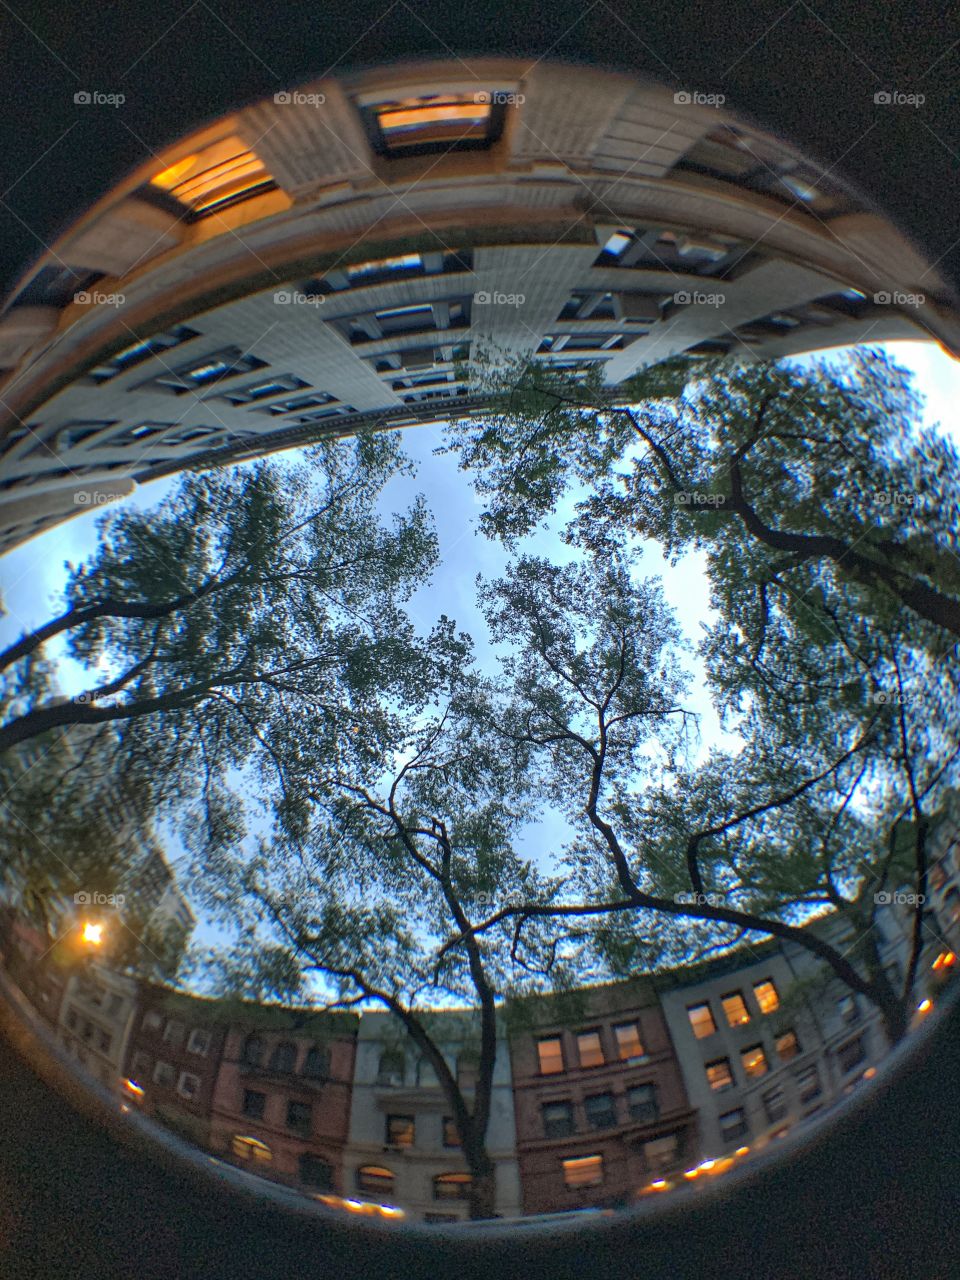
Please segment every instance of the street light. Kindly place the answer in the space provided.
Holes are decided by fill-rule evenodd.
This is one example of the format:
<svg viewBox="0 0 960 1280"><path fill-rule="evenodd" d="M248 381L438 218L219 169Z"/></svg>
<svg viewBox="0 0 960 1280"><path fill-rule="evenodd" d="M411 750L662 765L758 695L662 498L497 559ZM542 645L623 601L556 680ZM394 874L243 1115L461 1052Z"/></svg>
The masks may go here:
<svg viewBox="0 0 960 1280"><path fill-rule="evenodd" d="M94 946L98 946L102 945L103 939L103 924L88 921L84 924L81 937L84 942Z"/></svg>

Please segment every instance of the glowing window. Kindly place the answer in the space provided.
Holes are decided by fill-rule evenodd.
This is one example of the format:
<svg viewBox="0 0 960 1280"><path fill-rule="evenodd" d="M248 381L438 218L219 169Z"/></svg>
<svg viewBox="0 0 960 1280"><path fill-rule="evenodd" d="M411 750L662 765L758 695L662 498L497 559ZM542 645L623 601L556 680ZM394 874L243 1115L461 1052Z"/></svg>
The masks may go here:
<svg viewBox="0 0 960 1280"><path fill-rule="evenodd" d="M779 1008L780 1002L777 989L773 981L768 979L754 984L754 992L757 1003L762 1013L767 1014L774 1012Z"/></svg>
<svg viewBox="0 0 960 1280"><path fill-rule="evenodd" d="M389 1169L379 1166L360 1166L356 1172L356 1186L358 1190L371 1193L387 1195L392 1193L394 1184L394 1175Z"/></svg>
<svg viewBox="0 0 960 1280"><path fill-rule="evenodd" d="M705 1068L707 1079L711 1089L717 1091L731 1087L734 1082L729 1060L724 1057L707 1064Z"/></svg>
<svg viewBox="0 0 960 1280"><path fill-rule="evenodd" d="M273 1157L271 1149L264 1143L253 1137L241 1135L237 1135L233 1138L231 1146L233 1154L236 1158L247 1162L258 1163L269 1163Z"/></svg>
<svg viewBox="0 0 960 1280"><path fill-rule="evenodd" d="M691 1026L697 1039L704 1038L715 1033L717 1028L709 1003L690 1007L687 1011Z"/></svg>
<svg viewBox="0 0 960 1280"><path fill-rule="evenodd" d="M721 997L721 1003L729 1026L734 1027L744 1025L751 1020L743 996L740 992L734 992Z"/></svg>
<svg viewBox="0 0 960 1280"><path fill-rule="evenodd" d="M469 1197L472 1179L468 1173L455 1172L439 1175L433 1179L433 1194L435 1200L448 1199L464 1199Z"/></svg>
<svg viewBox="0 0 960 1280"><path fill-rule="evenodd" d="M577 1034L577 1042L579 1065L584 1068L593 1067L604 1065L605 1060L599 1030L589 1030Z"/></svg>
<svg viewBox="0 0 960 1280"><path fill-rule="evenodd" d="M750 1077L758 1077L764 1075L769 1070L769 1066L764 1048L760 1044L746 1049L741 1052L741 1061L746 1075Z"/></svg>
<svg viewBox="0 0 960 1280"><path fill-rule="evenodd" d="M540 1072L542 1074L554 1074L564 1071L564 1066L561 1041L559 1037L550 1037L539 1041L537 1046Z"/></svg>
<svg viewBox="0 0 960 1280"><path fill-rule="evenodd" d="M795 1031L788 1030L778 1035L775 1042L778 1055L783 1060L787 1060L797 1056L801 1051Z"/></svg>
<svg viewBox="0 0 960 1280"><path fill-rule="evenodd" d="M603 1156L598 1154L583 1157L564 1159L562 1163L565 1186L572 1189L602 1185L604 1177Z"/></svg>
<svg viewBox="0 0 960 1280"><path fill-rule="evenodd" d="M613 1027L618 1056L621 1061L634 1061L644 1057L644 1050L637 1023L633 1022L619 1025Z"/></svg>

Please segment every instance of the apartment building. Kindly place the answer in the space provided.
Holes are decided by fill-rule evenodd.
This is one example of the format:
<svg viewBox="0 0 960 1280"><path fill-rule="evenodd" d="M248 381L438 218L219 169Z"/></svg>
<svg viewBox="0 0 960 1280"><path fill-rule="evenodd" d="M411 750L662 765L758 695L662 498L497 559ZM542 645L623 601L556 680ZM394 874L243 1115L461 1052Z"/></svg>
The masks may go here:
<svg viewBox="0 0 960 1280"><path fill-rule="evenodd" d="M128 1041L121 1086L145 1112L203 1148L210 1146L210 1120L214 1092L226 1038L226 1027L221 1002L185 995L158 984L141 982L136 1012Z"/></svg>
<svg viewBox="0 0 960 1280"><path fill-rule="evenodd" d="M340 1192L344 1181L343 1159L348 1133L357 1031L357 1016L348 1013L324 1014L275 1006L245 1004L228 1025L210 1109L210 1150L226 1160L266 1177L311 1193Z"/></svg>
<svg viewBox="0 0 960 1280"><path fill-rule="evenodd" d="M401 65L335 77L233 113L165 149L112 191L38 259L6 300L0 321L0 550L181 468L216 465L370 427L404 426L483 408L457 364L485 347L523 353L573 372L599 363L611 395L630 375L669 356L732 353L751 360L896 337L930 340L960 352L960 322L944 279L881 217L865 207L828 172L717 106L616 73L508 59L480 59L467 82L458 62Z"/></svg>
<svg viewBox="0 0 960 1280"><path fill-rule="evenodd" d="M409 1219L433 1223L459 1221L467 1218L470 1178L450 1104L432 1067L391 1012L363 1011L360 1015L348 1145L344 1154L346 1195L403 1208ZM520 1177L517 1161L510 1058L505 1038L498 1038L486 1147L495 1167L495 1209L499 1216L512 1217L521 1213ZM429 1012L429 1031L460 1086L469 1107L473 1102L477 1065L475 1011L451 1009Z"/></svg>
<svg viewBox="0 0 960 1280"><path fill-rule="evenodd" d="M138 985L134 979L112 971L103 965L91 962L68 978L61 1007L58 1029L61 1044L83 1069L112 1091L126 1095L123 1083L127 1046L137 1007Z"/></svg>
<svg viewBox="0 0 960 1280"><path fill-rule="evenodd" d="M565 998L534 997L515 1006L510 1046L523 1207L526 1214L626 1205L632 1202L645 1185L685 1166L697 1148L697 1117L687 1092L671 1035L652 983L642 980L584 989Z"/></svg>

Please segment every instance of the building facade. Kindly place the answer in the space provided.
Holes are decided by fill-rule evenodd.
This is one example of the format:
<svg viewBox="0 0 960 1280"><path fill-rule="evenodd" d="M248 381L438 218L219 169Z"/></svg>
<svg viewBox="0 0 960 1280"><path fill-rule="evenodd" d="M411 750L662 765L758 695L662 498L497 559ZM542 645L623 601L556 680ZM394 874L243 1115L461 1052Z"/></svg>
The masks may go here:
<svg viewBox="0 0 960 1280"><path fill-rule="evenodd" d="M671 1036L651 983L643 980L581 990L574 1022L562 1003L546 998L522 1002L510 1043L524 1213L533 1214L596 1207L614 1207L631 1203L645 1185L685 1166L697 1148L696 1115L687 1094Z"/></svg>
<svg viewBox="0 0 960 1280"><path fill-rule="evenodd" d="M610 393L637 371L670 356L730 353L752 360L891 338L919 338L960 353L960 320L944 280L889 223L844 189L829 172L719 107L616 73L507 59L480 59L467 83L458 62L396 66L336 77L240 110L175 143L109 193L37 261L5 301L0 326L0 550L181 468L216 465L371 426L409 425L478 408L455 363L492 347L576 371L599 362Z"/></svg>
<svg viewBox="0 0 960 1280"><path fill-rule="evenodd" d="M113 1092L124 1094L122 1083L128 1042L137 1009L138 985L134 979L115 972L102 965L91 962L72 974L67 980L59 1018L59 1038L62 1045L84 1070Z"/></svg>
<svg viewBox="0 0 960 1280"><path fill-rule="evenodd" d="M344 1179L343 1156L348 1135L357 1028L355 1014L320 1014L269 1006L247 1005L227 1030L210 1112L210 1150L226 1160L266 1177L311 1193L330 1192L340 1194Z"/></svg>
<svg viewBox="0 0 960 1280"><path fill-rule="evenodd" d="M470 1178L448 1101L434 1071L391 1013L366 1010L360 1016L348 1146L344 1161L348 1196L402 1207L414 1221L453 1222L467 1218ZM498 1039L486 1147L495 1167L495 1206L499 1216L514 1217L522 1211L515 1136L510 1059L505 1039ZM429 1013L429 1030L457 1080L468 1106L472 1105L476 1069L475 1030L472 1010L443 1010Z"/></svg>

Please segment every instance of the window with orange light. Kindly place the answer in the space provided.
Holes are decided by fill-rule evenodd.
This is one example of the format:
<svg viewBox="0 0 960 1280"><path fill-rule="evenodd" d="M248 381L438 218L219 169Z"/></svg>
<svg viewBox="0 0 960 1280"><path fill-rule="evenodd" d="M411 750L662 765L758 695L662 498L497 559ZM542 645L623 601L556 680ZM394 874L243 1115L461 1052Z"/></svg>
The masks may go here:
<svg viewBox="0 0 960 1280"><path fill-rule="evenodd" d="M710 1088L716 1092L733 1086L734 1080L729 1060L725 1057L706 1064L705 1071Z"/></svg>
<svg viewBox="0 0 960 1280"><path fill-rule="evenodd" d="M603 1156L598 1154L581 1157L564 1159L562 1165L565 1186L570 1189L598 1186L603 1184L604 1176Z"/></svg>
<svg viewBox="0 0 960 1280"><path fill-rule="evenodd" d="M742 993L738 991L722 996L721 1003L729 1026L734 1027L744 1025L751 1020Z"/></svg>
<svg viewBox="0 0 960 1280"><path fill-rule="evenodd" d="M717 1029L715 1020L709 1005L705 1003L691 1007L687 1010L690 1023L696 1038L705 1038L715 1033Z"/></svg>
<svg viewBox="0 0 960 1280"><path fill-rule="evenodd" d="M776 1037L775 1043L778 1056L783 1060L787 1060L797 1056L800 1052L800 1046L795 1032L791 1029L783 1032Z"/></svg>
<svg viewBox="0 0 960 1280"><path fill-rule="evenodd" d="M746 1049L741 1052L741 1062L746 1075L753 1078L761 1076L767 1073L769 1066L765 1050L760 1044Z"/></svg>
<svg viewBox="0 0 960 1280"><path fill-rule="evenodd" d="M775 1012L779 1007L780 1001L777 989L773 981L769 979L754 984L754 992L757 1003L762 1013L767 1014Z"/></svg>
<svg viewBox="0 0 960 1280"><path fill-rule="evenodd" d="M561 1041L559 1037L551 1037L538 1040L537 1048L540 1074L554 1074L563 1072L564 1066Z"/></svg>

